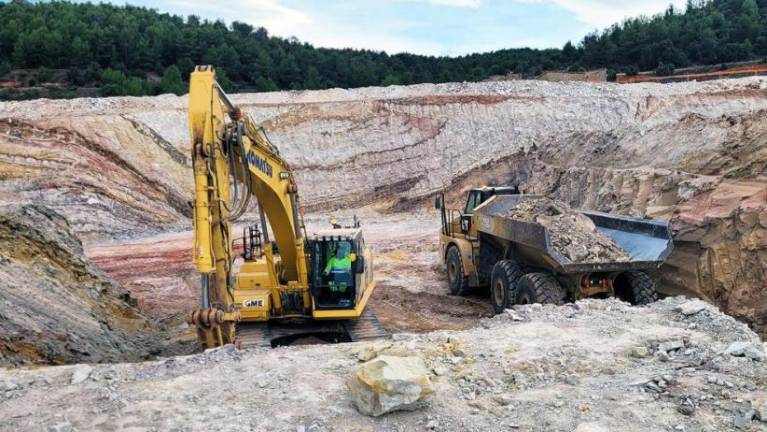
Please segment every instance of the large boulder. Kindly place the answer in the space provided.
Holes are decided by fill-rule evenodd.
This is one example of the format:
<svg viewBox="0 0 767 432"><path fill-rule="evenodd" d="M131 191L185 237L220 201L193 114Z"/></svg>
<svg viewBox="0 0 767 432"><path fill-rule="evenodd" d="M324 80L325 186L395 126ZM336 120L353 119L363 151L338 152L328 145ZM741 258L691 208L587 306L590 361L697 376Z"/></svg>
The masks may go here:
<svg viewBox="0 0 767 432"><path fill-rule="evenodd" d="M435 391L427 374L427 370L421 358L416 356L405 357L381 355L355 368L350 377L348 384L356 408L363 414L371 416L379 416L389 412L400 410L414 410L427 406Z"/></svg>
<svg viewBox="0 0 767 432"><path fill-rule="evenodd" d="M729 345L729 347L725 350L725 354L727 354L738 357L746 357L756 361L764 361L767 357L765 354L764 348L748 341L736 341Z"/></svg>

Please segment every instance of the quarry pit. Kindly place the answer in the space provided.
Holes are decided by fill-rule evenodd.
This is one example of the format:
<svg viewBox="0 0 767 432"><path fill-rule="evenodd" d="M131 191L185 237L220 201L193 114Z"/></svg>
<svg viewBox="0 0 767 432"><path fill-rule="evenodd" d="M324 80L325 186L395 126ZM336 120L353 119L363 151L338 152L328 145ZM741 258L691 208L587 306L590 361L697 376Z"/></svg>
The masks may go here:
<svg viewBox="0 0 767 432"><path fill-rule="evenodd" d="M767 94L767 79L757 77L697 83L623 85L526 81L514 82L458 83L235 95L233 99L261 123L295 171L309 227L324 227L332 216L359 214L379 257L380 295L390 299L377 307L410 308L411 301L390 300L414 293L446 295L436 251L439 218L431 206L434 194L446 190L449 206L460 208L467 189L483 185L519 185L524 192L548 195L575 208L672 221L676 249L657 276L661 293L703 297L763 335L767 326L767 293L764 288L767 190L764 182ZM0 102L0 203L45 205L62 215L85 246L85 253L138 300L142 313L168 320L195 304L198 281L191 270L189 248L192 184L185 98L168 95L153 97ZM480 298L443 300L458 308L455 318L458 327L487 313Z"/></svg>
<svg viewBox="0 0 767 432"><path fill-rule="evenodd" d="M348 401L341 398L330 415L314 409L265 424L240 412L253 429L325 430L345 418L347 428L435 429L464 430L478 412L505 419L508 427L572 430L581 422L610 429L609 411L645 427L727 428L765 401L763 363L724 356L725 343L747 340L758 347L767 333L767 208L767 79L758 77L701 83L615 85L526 81L448 84L236 95L234 99L262 124L297 174L308 231L357 214L375 254L377 288L369 306L387 329L438 364L448 362L452 371L441 387L451 395L439 400L432 418L402 413L383 423L347 417ZM239 368L260 389L271 389L263 408L276 411L278 395L292 387L298 400L328 398L358 346L296 347L264 352L195 354L194 334L185 320L198 301L200 284L191 262L191 211L192 181L185 97L167 96L0 102L0 203L6 216L0 221L0 256L7 264L0 290L0 315L13 318L0 322L0 364L10 366L107 363L74 377L72 367L0 371L0 414L21 413L25 403L43 407L43 395L52 390L58 407L70 390L88 404L87 389L97 389L93 418L14 418L10 424L24 428L68 424L87 429L110 425L168 429L179 425L140 416L165 404L180 411L192 395L173 396L168 389L163 402L146 395L153 379L173 387L200 376L200 366ZM525 336L548 334L558 353L514 335L515 314L494 318L486 294L449 297L438 253L439 214L431 207L435 195L444 190L450 207L457 208L470 187L513 184L527 193L547 195L580 209L667 220L673 224L675 249L668 262L654 275L661 295L699 297L712 304L704 313L715 322L708 327L676 310L684 300L668 298L646 312L667 324L647 323L640 310L615 301L520 311ZM303 362L314 368L325 355L333 385L313 393L283 376L310 373L302 368L280 371L280 359ZM433 354L452 337L467 341L469 358L504 371L498 376L477 375L469 363L452 364L454 355ZM705 419L689 419L675 410L689 395L707 413ZM629 354L639 346L657 354L668 340L683 340L683 347L650 358ZM538 424L535 415L561 409L569 413L560 424ZM506 417L507 406L530 408L528 414ZM583 367L571 373L556 366L571 359ZM510 336L493 346L490 328ZM725 397L716 385L718 379L734 384ZM617 341L595 357L586 353L609 341ZM639 410L616 402L627 394ZM586 337L582 339L568 325L571 318ZM509 389L524 391L506 404ZM62 332L61 322L72 323L76 331ZM125 416L117 422L108 411L114 408ZM672 391L653 391L662 380ZM194 424L211 424L214 412ZM711 393L722 403L705 403ZM450 413L447 406L460 406L460 413ZM598 356L616 364L609 369ZM232 431L242 424L225 423Z"/></svg>

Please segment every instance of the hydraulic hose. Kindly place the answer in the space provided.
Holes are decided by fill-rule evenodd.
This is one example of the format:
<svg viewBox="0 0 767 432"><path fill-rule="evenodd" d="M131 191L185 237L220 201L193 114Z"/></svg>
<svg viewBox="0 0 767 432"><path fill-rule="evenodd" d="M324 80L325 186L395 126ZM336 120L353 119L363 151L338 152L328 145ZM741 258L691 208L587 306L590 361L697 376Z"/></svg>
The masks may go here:
<svg viewBox="0 0 767 432"><path fill-rule="evenodd" d="M244 214L248 207L251 199L253 187L243 143L243 123L237 122L233 139L230 137L226 140L229 147L226 156L228 160L229 170L233 185L233 199L231 203L224 203L226 209L229 213L228 221L235 221ZM241 168L244 176L243 183L243 190L240 192L239 185L236 173L236 158L240 158Z"/></svg>
<svg viewBox="0 0 767 432"><path fill-rule="evenodd" d="M201 289L202 309L206 309L210 307L210 274L201 274Z"/></svg>
<svg viewBox="0 0 767 432"><path fill-rule="evenodd" d="M235 166L234 161L234 157L236 150L237 141L233 141L230 136L227 135L221 147L221 152L227 159L227 163L229 167L229 176L233 176ZM235 176L233 183L234 192L232 195L232 202L230 203L224 202L224 206L230 215L230 220L232 219L231 216L239 206L239 202L240 200L237 180ZM229 187L229 185L224 185L224 187ZM228 151L223 151L228 148Z"/></svg>
<svg viewBox="0 0 767 432"><path fill-rule="evenodd" d="M250 173L246 155L245 156L243 141L243 131L244 125L240 122L238 122L236 132L236 144L241 164L241 168L244 176L243 183L243 195L236 210L230 215L230 220L235 220L242 216L249 206L252 195L253 186L252 181L252 177ZM235 152L232 152L231 159L231 166L234 167ZM234 180L235 186L237 182L236 177ZM234 172L234 168L232 168L230 172Z"/></svg>

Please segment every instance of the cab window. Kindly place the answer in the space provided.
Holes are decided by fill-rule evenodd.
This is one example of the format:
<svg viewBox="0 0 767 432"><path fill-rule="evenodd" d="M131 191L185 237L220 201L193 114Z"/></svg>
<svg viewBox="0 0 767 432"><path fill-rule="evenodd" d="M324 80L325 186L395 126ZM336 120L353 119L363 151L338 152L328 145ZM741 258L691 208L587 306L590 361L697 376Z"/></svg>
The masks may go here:
<svg viewBox="0 0 767 432"><path fill-rule="evenodd" d="M355 252L356 242L345 240L337 241L323 240L314 243L313 248L312 266L313 270L313 284L312 293L319 308L347 308L354 307L356 296L356 290L355 279L350 255Z"/></svg>
<svg viewBox="0 0 767 432"><path fill-rule="evenodd" d="M474 209L481 204L481 193L478 191L472 191L469 195L465 209L463 214L472 214Z"/></svg>
<svg viewBox="0 0 767 432"><path fill-rule="evenodd" d="M330 241L326 242L325 260L326 264L325 271L336 273L346 273L351 271L344 266L348 263L350 255L353 251L351 242L343 240L345 241Z"/></svg>

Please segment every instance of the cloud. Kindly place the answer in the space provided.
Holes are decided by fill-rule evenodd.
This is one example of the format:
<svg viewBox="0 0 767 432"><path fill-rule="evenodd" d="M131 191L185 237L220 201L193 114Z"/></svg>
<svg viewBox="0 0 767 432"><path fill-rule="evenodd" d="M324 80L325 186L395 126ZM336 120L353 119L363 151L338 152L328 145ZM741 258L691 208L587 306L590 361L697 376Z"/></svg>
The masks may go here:
<svg viewBox="0 0 767 432"><path fill-rule="evenodd" d="M621 1L609 0L516 0L521 3L549 3L575 14L576 18L583 23L599 28L605 28L613 24L618 23L629 17L635 17L641 15L652 15L665 11L671 5L683 11L687 0L625 0Z"/></svg>
<svg viewBox="0 0 767 432"><path fill-rule="evenodd" d="M443 5L461 7L479 7L481 4L481 0L425 0L429 3L436 5Z"/></svg>
<svg viewBox="0 0 767 432"><path fill-rule="evenodd" d="M481 0L406 0L412 2L418 2L427 3L433 5L445 6L460 7L467 7L476 8L481 6Z"/></svg>
<svg viewBox="0 0 767 432"><path fill-rule="evenodd" d="M196 15L204 17L214 17L223 19L228 22L237 21L246 22L250 24L267 28L270 32L283 33L312 23L312 19L302 11L285 6L278 0L229 0L225 2L192 0L170 0L166 2L170 7L192 12Z"/></svg>
<svg viewBox="0 0 767 432"><path fill-rule="evenodd" d="M503 48L527 46L538 48L561 46L567 40L578 40L590 30L605 28L630 16L649 15L664 11L671 2L681 10L687 0L429 0L225 0L105 0L114 3L142 4L182 15L194 14L207 19L222 19L228 23L239 21L266 28L273 35L283 37L296 36L299 40L321 47L369 49L393 54L403 52L431 55L461 55L473 52L484 52Z"/></svg>
<svg viewBox="0 0 767 432"><path fill-rule="evenodd" d="M269 34L286 38L295 36L302 41L320 47L367 49L392 53L408 52L423 54L432 54L445 50L442 45L435 41L406 37L400 29L405 23L390 20L385 23L370 22L366 19L360 20L349 19L351 12L366 6L355 1L333 1L319 8L298 7L305 4L300 1L278 0L228 0L224 2L208 0L167 0L162 2L162 10L186 15L193 14L208 19L223 19L228 25L233 21L245 22L254 26L267 28ZM456 5L469 5L480 0L407 0L449 3ZM159 7L153 0L145 0L148 5Z"/></svg>

